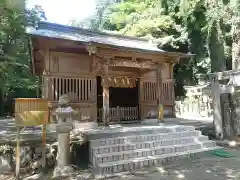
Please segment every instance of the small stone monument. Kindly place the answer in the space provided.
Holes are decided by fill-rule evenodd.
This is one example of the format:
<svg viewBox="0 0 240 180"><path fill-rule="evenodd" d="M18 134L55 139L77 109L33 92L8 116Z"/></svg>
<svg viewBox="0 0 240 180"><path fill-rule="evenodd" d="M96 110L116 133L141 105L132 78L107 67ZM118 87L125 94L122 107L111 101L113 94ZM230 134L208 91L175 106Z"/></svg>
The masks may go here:
<svg viewBox="0 0 240 180"><path fill-rule="evenodd" d="M56 110L55 112L57 119L56 131L57 133L58 147L57 164L54 170L53 176L55 177L64 176L68 176L72 174L73 170L70 164L70 132L73 128L72 115L74 114L74 110L68 105L69 101L69 99L67 95L62 95L59 99L59 106Z"/></svg>

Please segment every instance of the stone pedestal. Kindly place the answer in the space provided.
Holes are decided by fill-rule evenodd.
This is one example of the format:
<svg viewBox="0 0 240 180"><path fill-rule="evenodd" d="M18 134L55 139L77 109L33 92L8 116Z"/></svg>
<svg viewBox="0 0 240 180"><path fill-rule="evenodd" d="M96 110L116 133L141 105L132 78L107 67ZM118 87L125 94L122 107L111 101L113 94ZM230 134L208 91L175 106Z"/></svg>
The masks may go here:
<svg viewBox="0 0 240 180"><path fill-rule="evenodd" d="M57 165L54 170L54 177L63 176L68 176L72 174L73 170L70 164L70 132L73 128L72 119L73 109L69 107L65 107L67 108L58 108L56 111L58 125L57 123L56 128L58 143L58 150L57 161Z"/></svg>

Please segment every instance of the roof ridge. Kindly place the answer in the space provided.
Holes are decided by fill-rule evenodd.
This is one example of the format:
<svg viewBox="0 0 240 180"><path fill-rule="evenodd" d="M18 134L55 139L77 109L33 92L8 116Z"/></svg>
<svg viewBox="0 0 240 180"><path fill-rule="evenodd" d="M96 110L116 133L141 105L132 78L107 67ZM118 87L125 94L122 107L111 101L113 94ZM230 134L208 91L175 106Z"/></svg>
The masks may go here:
<svg viewBox="0 0 240 180"><path fill-rule="evenodd" d="M62 31L72 32L79 33L81 32L85 34L92 35L99 35L110 36L118 38L128 39L133 40L146 42L151 41L150 39L138 37L128 36L121 35L109 33L98 31L94 31L87 29L65 25L54 23L44 21L40 21L38 24L37 29L44 29L53 30L57 30L61 32Z"/></svg>

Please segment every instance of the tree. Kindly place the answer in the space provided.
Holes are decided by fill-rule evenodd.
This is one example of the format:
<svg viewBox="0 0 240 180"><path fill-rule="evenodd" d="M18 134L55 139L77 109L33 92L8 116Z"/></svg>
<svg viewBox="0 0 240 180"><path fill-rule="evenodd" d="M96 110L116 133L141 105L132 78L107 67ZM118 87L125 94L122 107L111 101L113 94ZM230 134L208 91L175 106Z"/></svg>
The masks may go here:
<svg viewBox="0 0 240 180"><path fill-rule="evenodd" d="M93 15L84 20L85 21L80 22L74 19L69 22L70 25L76 27L87 28L95 31L102 30L103 30L103 25L105 20L105 16L107 12L108 14L108 7L113 4L121 1L117 0L99 0L98 2L97 0L96 10Z"/></svg>
<svg viewBox="0 0 240 180"><path fill-rule="evenodd" d="M229 4L229 8L228 11L230 15L231 35L232 33L232 69L240 69L240 0L230 0Z"/></svg>
<svg viewBox="0 0 240 180"><path fill-rule="evenodd" d="M3 115L4 105L11 96L19 89L23 89L27 90L36 89L37 83L37 79L30 75L30 58L28 44L28 38L25 32L25 27L28 25L33 25L41 19L45 17L44 13L41 8L42 7L37 6L33 9L24 11L7 6L7 1L2 1L1 8L2 8L0 16L0 83L5 86L0 86L0 103L1 101L0 115ZM25 96L28 94L26 92Z"/></svg>
<svg viewBox="0 0 240 180"><path fill-rule="evenodd" d="M206 8L203 0L195 0L187 3L183 0L160 0L162 1L154 0L149 1L139 0L127 0L109 7L110 11L107 16L104 23L104 29L116 31L120 34L150 38L159 43L159 48L169 51L190 52L197 55L187 63L174 66L175 90L177 96L184 96L183 85L186 84L195 84L196 80L195 75L199 73L205 73L210 71L210 63L206 47L207 33L206 27L207 21L205 16ZM184 74L185 79L182 79L178 74Z"/></svg>

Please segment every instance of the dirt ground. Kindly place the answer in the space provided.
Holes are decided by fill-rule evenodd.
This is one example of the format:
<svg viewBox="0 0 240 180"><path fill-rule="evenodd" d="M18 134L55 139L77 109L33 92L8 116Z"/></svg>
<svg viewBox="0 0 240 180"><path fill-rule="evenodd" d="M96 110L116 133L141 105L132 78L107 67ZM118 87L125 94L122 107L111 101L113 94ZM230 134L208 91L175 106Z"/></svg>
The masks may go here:
<svg viewBox="0 0 240 180"><path fill-rule="evenodd" d="M221 157L213 155L209 153L204 157L200 159L174 165L166 167L157 167L153 168L141 173L133 175L128 179L135 180L178 180L182 179L187 180L240 180L240 149L224 149L234 155L234 157L228 158ZM124 177L121 178L124 179Z"/></svg>
<svg viewBox="0 0 240 180"><path fill-rule="evenodd" d="M156 167L138 172L132 174L119 177L113 177L108 179L115 180L182 180L180 179L187 180L240 180L240 149L224 149L231 153L235 157L227 158L221 157L213 155L208 152L205 156L200 159L192 160L188 160L184 162L178 164L174 164L162 167ZM81 176L82 172L78 172L79 176L75 177L64 178L64 180L78 180L89 179L93 180L95 178L86 178L86 172L85 174L85 178ZM13 175L4 175L0 175L0 180L13 180L15 179ZM44 178L47 179L49 178Z"/></svg>

